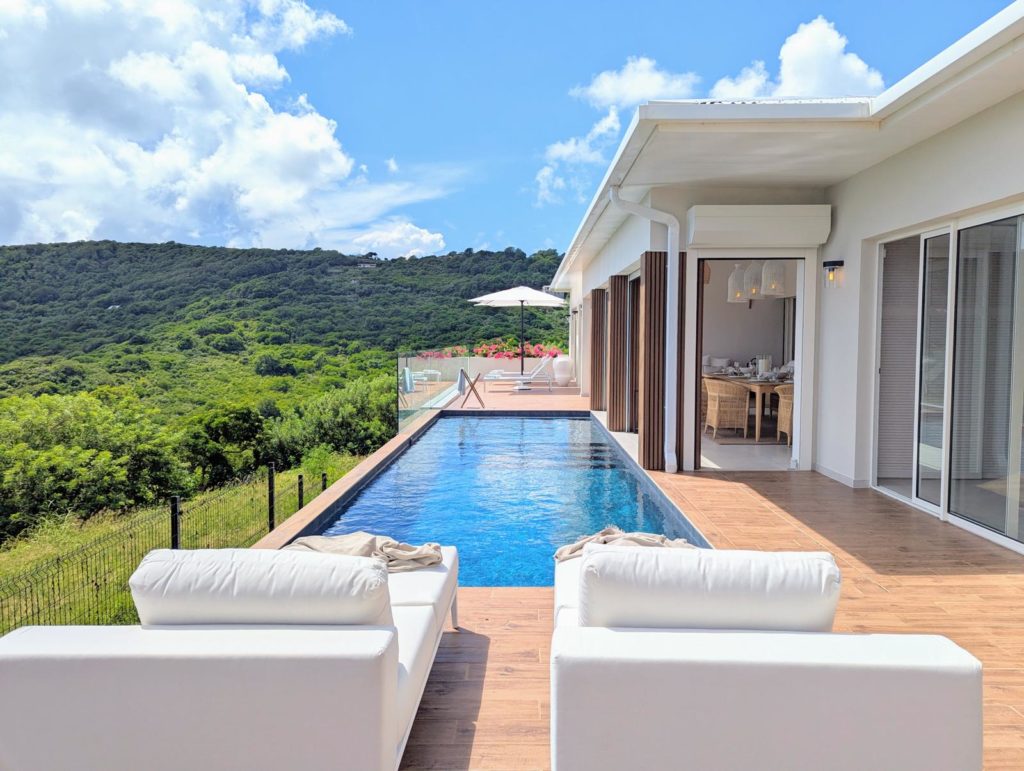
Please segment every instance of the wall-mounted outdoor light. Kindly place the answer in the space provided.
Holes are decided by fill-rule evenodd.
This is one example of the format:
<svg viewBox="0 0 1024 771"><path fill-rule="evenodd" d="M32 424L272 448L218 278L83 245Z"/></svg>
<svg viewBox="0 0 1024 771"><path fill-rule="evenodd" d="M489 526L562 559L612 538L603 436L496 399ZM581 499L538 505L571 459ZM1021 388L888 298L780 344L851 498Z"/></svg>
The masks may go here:
<svg viewBox="0 0 1024 771"><path fill-rule="evenodd" d="M832 260L822 262L823 272L823 280L825 288L838 288L842 282L842 269L844 265L844 260Z"/></svg>

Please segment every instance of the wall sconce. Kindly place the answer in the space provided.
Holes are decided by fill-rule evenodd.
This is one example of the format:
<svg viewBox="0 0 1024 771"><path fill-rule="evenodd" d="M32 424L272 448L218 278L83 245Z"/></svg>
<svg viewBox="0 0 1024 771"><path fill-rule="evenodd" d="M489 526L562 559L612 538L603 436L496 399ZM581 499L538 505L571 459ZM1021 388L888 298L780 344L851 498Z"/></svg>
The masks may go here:
<svg viewBox="0 0 1024 771"><path fill-rule="evenodd" d="M842 269L844 265L844 260L831 260L822 262L823 271L823 282L825 288L838 288L842 282Z"/></svg>

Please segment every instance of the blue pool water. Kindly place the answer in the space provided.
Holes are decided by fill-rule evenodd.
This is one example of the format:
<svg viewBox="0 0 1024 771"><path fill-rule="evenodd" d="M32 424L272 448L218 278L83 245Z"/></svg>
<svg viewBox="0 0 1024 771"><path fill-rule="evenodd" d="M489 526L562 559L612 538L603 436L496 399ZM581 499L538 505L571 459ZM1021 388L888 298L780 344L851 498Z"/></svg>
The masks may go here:
<svg viewBox="0 0 1024 771"><path fill-rule="evenodd" d="M322 532L326 535L338 535L360 530L383 534L408 543L434 541L459 548L461 586L549 586L553 580L553 554L556 548L613 523L625 530L656 532L706 545L700 535L678 514L650 498L630 462L591 418L485 417L443 417L356 496Z"/></svg>

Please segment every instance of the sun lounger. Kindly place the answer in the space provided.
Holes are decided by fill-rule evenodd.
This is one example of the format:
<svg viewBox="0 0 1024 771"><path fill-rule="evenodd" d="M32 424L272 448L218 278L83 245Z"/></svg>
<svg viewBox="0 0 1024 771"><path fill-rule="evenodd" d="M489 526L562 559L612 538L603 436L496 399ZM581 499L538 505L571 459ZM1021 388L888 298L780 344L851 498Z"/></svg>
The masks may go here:
<svg viewBox="0 0 1024 771"><path fill-rule="evenodd" d="M483 376L482 380L485 384L485 391L490 383L511 383L518 387L525 387L535 382L545 382L549 391L552 387L553 377L548 367L550 359L544 357L530 371L523 374L508 372L501 370L494 370Z"/></svg>

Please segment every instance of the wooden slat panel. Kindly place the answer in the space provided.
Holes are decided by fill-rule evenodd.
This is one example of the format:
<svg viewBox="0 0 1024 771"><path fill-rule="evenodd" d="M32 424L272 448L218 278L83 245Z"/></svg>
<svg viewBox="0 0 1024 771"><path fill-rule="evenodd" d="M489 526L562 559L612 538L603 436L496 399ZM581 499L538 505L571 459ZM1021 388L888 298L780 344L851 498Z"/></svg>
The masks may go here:
<svg viewBox="0 0 1024 771"><path fill-rule="evenodd" d="M674 354L676 370L676 393L674 397L676 401L676 455L678 466L682 468L683 450L684 444L687 439L684 434L683 423L686 406L684 402L684 370L686 290L686 252L679 252L678 286L677 287L679 302L677 330L677 345ZM698 401L700 392L698 387L697 393ZM702 285L700 276L697 281Z"/></svg>
<svg viewBox="0 0 1024 771"><path fill-rule="evenodd" d="M628 277L624 275L614 275L609 278L608 311L609 316L608 361L608 391L607 395L608 417L608 428L613 431L625 431L627 427L627 386L628 364L627 354L628 342Z"/></svg>
<svg viewBox="0 0 1024 771"><path fill-rule="evenodd" d="M628 318L629 334L627 401L627 431L634 433L638 432L639 353L640 283L638 278L629 282L629 314Z"/></svg>
<svg viewBox="0 0 1024 771"><path fill-rule="evenodd" d="M591 293L591 307L590 320L591 328L590 341L591 345L590 356L591 367L590 372L591 387L590 392L590 409L598 411L606 410L606 390L607 372L606 368L607 338L607 292L603 289L594 289Z"/></svg>
<svg viewBox="0 0 1024 771"><path fill-rule="evenodd" d="M701 470L701 442L703 435L703 426L700 419L700 412L703 371L702 365L703 357L703 328L704 296L705 286L703 277L704 271L709 263L699 259L697 268L698 278L696 289L696 324L695 385L696 405L693 409L697 412L695 423L696 429L693 434L694 450L694 470Z"/></svg>
<svg viewBox="0 0 1024 771"><path fill-rule="evenodd" d="M649 470L664 470L664 416L665 394L664 383L666 359L665 354L665 323L667 276L667 252L644 252L641 259L640 282L640 356L639 419L639 455L641 466Z"/></svg>

